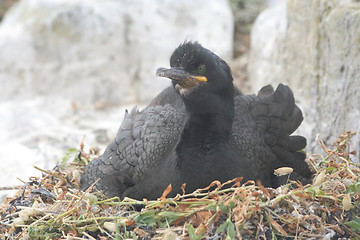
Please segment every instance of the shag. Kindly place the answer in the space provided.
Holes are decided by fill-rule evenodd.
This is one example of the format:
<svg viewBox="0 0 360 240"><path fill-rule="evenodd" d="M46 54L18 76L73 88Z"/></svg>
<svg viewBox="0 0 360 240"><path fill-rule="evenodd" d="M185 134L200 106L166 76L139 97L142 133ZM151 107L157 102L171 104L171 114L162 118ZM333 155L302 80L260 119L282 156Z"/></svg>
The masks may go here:
<svg viewBox="0 0 360 240"><path fill-rule="evenodd" d="M238 177L248 180L252 179L260 181L262 185L276 187L283 183L281 179L273 175L274 169L286 166L293 168L295 178L310 179L311 173L305 161L305 154L299 151L306 146L306 139L301 136L290 136L298 127L303 119L301 110L295 105L293 94L289 87L280 84L274 92L272 86L266 86L259 91L258 95L243 95L234 88L231 70L225 61L196 42L183 42L173 53L170 59L170 68L160 68L156 71L157 76L172 79L172 85L161 93L144 109L140 111L135 108L129 113L127 112L115 138L106 149L102 156L90 162L86 167L81 179L81 188L85 189L98 180L96 187L109 197L118 196L122 198L127 196L137 199L155 199L161 196L164 190L171 183L173 189L169 197L181 192L181 184L186 183L186 192L191 192L199 188L205 187L215 180L222 182Z"/></svg>

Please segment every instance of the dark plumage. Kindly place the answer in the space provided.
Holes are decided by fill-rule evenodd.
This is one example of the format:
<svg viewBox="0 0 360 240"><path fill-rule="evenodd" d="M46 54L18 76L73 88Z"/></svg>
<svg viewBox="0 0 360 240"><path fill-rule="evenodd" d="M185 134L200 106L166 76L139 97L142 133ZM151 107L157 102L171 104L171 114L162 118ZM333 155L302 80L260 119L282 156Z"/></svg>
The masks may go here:
<svg viewBox="0 0 360 240"><path fill-rule="evenodd" d="M158 76L172 79L173 86L166 89L156 97L148 107L140 111L133 109L130 113L126 113L116 137L109 145L102 156L90 162L81 179L82 189L85 189L98 179L97 188L109 197L113 196L155 199L160 196L165 188L171 183L173 188L171 195L178 193L182 184L186 182L186 191L190 192L198 188L206 186L214 180L224 181L241 176L245 179L261 180L264 186L277 186L283 182L272 174L275 168L286 166L294 167L294 177L310 178L311 173L305 161L305 153L297 152L305 147L306 139L300 136L290 136L299 126L303 118L300 109L295 105L292 91L286 86L280 84L275 92L271 86L267 86L260 90L258 96L252 95L242 96L233 86L233 80L229 66L220 58L197 43L185 42L176 49L170 59L171 69L160 68L156 71Z"/></svg>

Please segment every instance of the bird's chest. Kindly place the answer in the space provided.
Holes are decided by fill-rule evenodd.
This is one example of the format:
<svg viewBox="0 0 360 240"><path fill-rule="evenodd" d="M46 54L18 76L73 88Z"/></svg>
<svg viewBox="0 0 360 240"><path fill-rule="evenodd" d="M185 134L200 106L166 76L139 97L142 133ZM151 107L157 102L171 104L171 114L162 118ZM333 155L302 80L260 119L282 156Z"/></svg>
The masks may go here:
<svg viewBox="0 0 360 240"><path fill-rule="evenodd" d="M215 180L226 181L234 175L233 172L235 168L235 161L234 157L230 154L232 151L223 146L219 145L216 145L209 143L204 144L194 145L191 150L189 149L186 151L181 151L178 155L180 172L183 174L187 182L190 183L206 186Z"/></svg>

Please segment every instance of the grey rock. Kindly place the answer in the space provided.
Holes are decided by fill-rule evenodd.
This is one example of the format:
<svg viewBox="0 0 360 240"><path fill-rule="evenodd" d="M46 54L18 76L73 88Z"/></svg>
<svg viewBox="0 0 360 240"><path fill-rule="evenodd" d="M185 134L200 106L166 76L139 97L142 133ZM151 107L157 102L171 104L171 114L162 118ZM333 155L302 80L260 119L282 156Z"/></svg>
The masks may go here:
<svg viewBox="0 0 360 240"><path fill-rule="evenodd" d="M251 37L251 49L249 67L249 79L254 90L265 84L284 82L290 85L300 106L304 113L304 122L299 131L308 138L309 150L320 149L315 141L317 133L328 144L332 143L338 135L345 131L360 131L360 48L358 48L360 35L360 5L357 1L317 0L293 0L276 7L267 9L259 16L254 25ZM360 137L358 133L352 141L352 149L357 151L359 158L360 150Z"/></svg>
<svg viewBox="0 0 360 240"><path fill-rule="evenodd" d="M233 25L231 10L226 0L210 0L205 4L200 0L165 1L161 0L150 1L140 0L107 0L103 1L91 0L74 1L70 0L23 0L13 7L5 16L0 28L0 81L3 85L0 100L19 98L28 98L39 95L64 97L80 104L93 104L97 102L109 104L122 104L136 101L147 102L170 82L156 79L154 70L159 66L168 65L169 57L175 47L185 40L197 40L226 59L230 59L232 55Z"/></svg>
<svg viewBox="0 0 360 240"><path fill-rule="evenodd" d="M51 169L55 167L57 163L69 148L79 148L82 140L85 136L85 150L88 150L93 144L103 149L116 133L125 111L125 107L115 107L102 110L77 109L73 108L69 100L59 99L47 100L43 97L38 97L29 101L15 100L0 103L0 117L1 121L0 128L0 159L1 163L0 176L0 186L4 186L23 185L17 178L28 181L30 176L41 176L41 172L33 168L34 165L44 169ZM4 194L7 192L0 192L0 198Z"/></svg>

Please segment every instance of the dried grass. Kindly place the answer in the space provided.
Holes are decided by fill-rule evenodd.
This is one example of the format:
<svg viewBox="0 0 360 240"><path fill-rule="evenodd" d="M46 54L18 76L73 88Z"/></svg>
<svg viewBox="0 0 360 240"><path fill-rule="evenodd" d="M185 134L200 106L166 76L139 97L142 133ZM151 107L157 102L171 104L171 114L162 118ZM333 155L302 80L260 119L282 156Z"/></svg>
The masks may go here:
<svg viewBox="0 0 360 240"><path fill-rule="evenodd" d="M349 132L341 135L333 150L325 146L320 138L316 139L326 154L322 155L310 155L307 160L315 173L313 184L304 186L299 183L292 182L276 189L266 188L251 181L241 184L241 177L224 183L215 181L207 188L198 190L190 194L179 195L174 198L165 198L170 189L165 190L163 196L156 201L142 201L126 198L122 201L118 198L107 199L102 193L90 188L85 192L79 190L80 175L84 167L95 155L93 148L89 153L85 153L81 144L80 150L69 150L60 165L52 171L41 170L45 175L40 178L31 178L16 195L6 200L0 207L1 220L0 233L1 239L150 239L257 239L321 239L325 237L330 239L345 238L360 238L360 194L360 167L349 160L352 153L348 148L348 142L355 133ZM135 210L142 207L141 211Z"/></svg>

